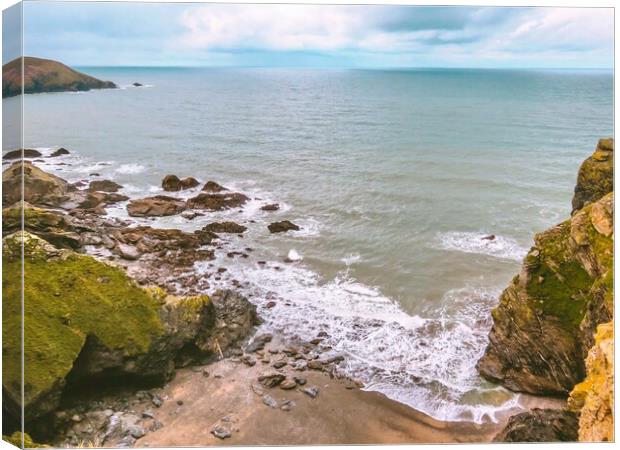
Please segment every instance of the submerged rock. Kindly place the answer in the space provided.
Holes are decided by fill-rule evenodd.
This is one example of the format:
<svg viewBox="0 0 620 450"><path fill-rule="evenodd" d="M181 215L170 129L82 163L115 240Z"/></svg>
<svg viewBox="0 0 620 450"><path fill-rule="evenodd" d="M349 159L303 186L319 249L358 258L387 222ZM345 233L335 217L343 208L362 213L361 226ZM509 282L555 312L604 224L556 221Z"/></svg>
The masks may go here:
<svg viewBox="0 0 620 450"><path fill-rule="evenodd" d="M279 205L280 204L275 203L273 204L268 204L261 207L261 210L270 212L275 211L276 211L280 208Z"/></svg>
<svg viewBox="0 0 620 450"><path fill-rule="evenodd" d="M586 205L599 199L613 190L613 157L614 141L611 137L607 139L600 139L594 153L582 163L579 172L572 202L573 213L581 209Z"/></svg>
<svg viewBox="0 0 620 450"><path fill-rule="evenodd" d="M572 442L577 441L577 417L574 413L565 410L543 409L534 408L533 410L512 416L506 426L494 439L495 442Z"/></svg>
<svg viewBox="0 0 620 450"><path fill-rule="evenodd" d="M69 155L71 153L66 149L61 147L61 148L58 149L51 154L50 153L50 157L57 157L65 155Z"/></svg>
<svg viewBox="0 0 620 450"><path fill-rule="evenodd" d="M155 216L168 216L178 214L184 211L187 207L184 201L176 198L162 195L158 195L156 196L133 200L131 200L127 206L127 210L130 216L138 217Z"/></svg>
<svg viewBox="0 0 620 450"><path fill-rule="evenodd" d="M207 192L216 193L224 191L227 191L228 189L213 181L207 181L207 183L203 186L202 191Z"/></svg>
<svg viewBox="0 0 620 450"><path fill-rule="evenodd" d="M278 233L290 231L296 231L301 230L299 226L287 220L276 222L269 224L268 228L271 233Z"/></svg>

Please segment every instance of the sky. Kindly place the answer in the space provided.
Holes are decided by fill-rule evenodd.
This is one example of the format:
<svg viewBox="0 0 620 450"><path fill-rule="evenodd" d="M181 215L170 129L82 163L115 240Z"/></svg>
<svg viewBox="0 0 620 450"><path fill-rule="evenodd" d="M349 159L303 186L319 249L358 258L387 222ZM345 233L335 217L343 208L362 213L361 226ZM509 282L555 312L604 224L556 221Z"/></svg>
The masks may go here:
<svg viewBox="0 0 620 450"><path fill-rule="evenodd" d="M613 68L613 8L545 8L367 6L195 4L43 2L24 2L24 51L26 55L55 59L74 66L254 66L386 68L399 67L542 68ZM12 56L10 33L16 32L5 12L3 64Z"/></svg>

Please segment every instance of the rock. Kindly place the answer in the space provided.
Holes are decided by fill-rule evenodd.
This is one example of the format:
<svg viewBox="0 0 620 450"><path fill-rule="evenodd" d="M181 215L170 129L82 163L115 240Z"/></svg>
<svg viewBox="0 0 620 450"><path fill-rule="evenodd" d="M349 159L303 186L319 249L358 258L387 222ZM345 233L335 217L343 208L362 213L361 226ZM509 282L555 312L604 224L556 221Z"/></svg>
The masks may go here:
<svg viewBox="0 0 620 450"><path fill-rule="evenodd" d="M90 182L88 189L90 191L112 192L116 192L123 187L123 186L113 181L109 180L95 180Z"/></svg>
<svg viewBox="0 0 620 450"><path fill-rule="evenodd" d="M142 416L143 418L147 418L154 419L155 417L153 411L149 410L145 410L144 412L143 410Z"/></svg>
<svg viewBox="0 0 620 450"><path fill-rule="evenodd" d="M57 157L65 155L69 155L71 153L66 149L61 147L61 148L58 149L51 154L50 153L50 157Z"/></svg>
<svg viewBox="0 0 620 450"><path fill-rule="evenodd" d="M258 378L259 383L266 387L271 388L275 387L279 384L285 379L285 375L279 372L266 372L268 373L261 374Z"/></svg>
<svg viewBox="0 0 620 450"><path fill-rule="evenodd" d="M256 365L256 360L249 355L243 355L245 356L241 357L241 361L246 365L250 367Z"/></svg>
<svg viewBox="0 0 620 450"><path fill-rule="evenodd" d="M225 209L236 208L244 205L249 199L245 194L237 193L211 194L201 193L196 196L191 198L187 202L187 206L190 208L211 210L216 211Z"/></svg>
<svg viewBox="0 0 620 450"><path fill-rule="evenodd" d="M304 378L300 377L294 377L295 382L301 386L305 385L307 382L308 381Z"/></svg>
<svg viewBox="0 0 620 450"><path fill-rule="evenodd" d="M249 353L253 353L258 351L264 349L266 343L271 342L273 336L268 333L257 336L255 336L250 344L246 347L245 351Z"/></svg>
<svg viewBox="0 0 620 450"><path fill-rule="evenodd" d="M265 306L266 308L270 309L276 306L278 304L274 301L272 301L268 302Z"/></svg>
<svg viewBox="0 0 620 450"><path fill-rule="evenodd" d="M177 405L182 406L184 403L184 401L182 400L177 400L176 403Z"/></svg>
<svg viewBox="0 0 620 450"><path fill-rule="evenodd" d="M493 234L489 235L488 235L481 238L483 240L487 240L492 241L496 239L496 236Z"/></svg>
<svg viewBox="0 0 620 450"><path fill-rule="evenodd" d="M278 408L278 404L276 400L271 396L267 394L265 395L263 395L262 400L263 403L271 408L277 409Z"/></svg>
<svg viewBox="0 0 620 450"><path fill-rule="evenodd" d="M319 388L315 386L310 386L312 387L309 387L302 389L302 392L311 397L311 398L315 398L318 396L319 392Z"/></svg>
<svg viewBox="0 0 620 450"><path fill-rule="evenodd" d="M137 260L140 256L140 252L133 246L121 243L118 243L116 247L117 252L123 259L132 260Z"/></svg>
<svg viewBox="0 0 620 450"><path fill-rule="evenodd" d="M202 216L204 216L204 214L198 212L192 211L186 211L182 213L181 212L181 217L182 217L188 220L192 220L197 217Z"/></svg>
<svg viewBox="0 0 620 450"><path fill-rule="evenodd" d="M613 190L613 157L614 139L600 139L594 153L582 163L579 172L572 202L573 214L588 204L596 201Z"/></svg>
<svg viewBox="0 0 620 450"><path fill-rule="evenodd" d="M202 191L207 192L216 193L229 190L213 181L209 181L203 186Z"/></svg>
<svg viewBox="0 0 620 450"><path fill-rule="evenodd" d="M290 390L296 388L297 384L293 379L287 378L279 384L279 387L284 390Z"/></svg>
<svg viewBox="0 0 620 450"><path fill-rule="evenodd" d="M158 408L162 406L164 402L164 401L161 397L157 395L153 395L151 401L154 406Z"/></svg>
<svg viewBox="0 0 620 450"><path fill-rule="evenodd" d="M492 313L494 323L489 336L490 342L483 357L478 363L479 372L489 380L500 383L513 390L545 395L567 395L585 376L585 357L594 340L594 335L597 325L611 320L613 308L613 234L606 236L595 228L592 221L592 208L612 212L613 192L574 214L572 218L536 236L534 246L525 258L521 272L501 295L499 305ZM611 214L604 220L613 221Z"/></svg>
<svg viewBox="0 0 620 450"><path fill-rule="evenodd" d="M589 351L586 361L586 379L575 386L570 395L568 403L569 409L579 415L579 441L586 442L612 442L614 438L614 329L613 321L599 326L595 338L595 342Z"/></svg>
<svg viewBox="0 0 620 450"><path fill-rule="evenodd" d="M289 411L296 406L296 403L292 400L285 400L282 404L280 408L281 410L289 412L287 411Z"/></svg>
<svg viewBox="0 0 620 450"><path fill-rule="evenodd" d="M143 427L136 425L130 426L127 431L129 435L136 439L143 437L146 433Z"/></svg>
<svg viewBox="0 0 620 450"><path fill-rule="evenodd" d="M268 228L271 233L277 233L286 232L291 230L296 231L300 230L300 227L289 221L285 219L285 221L276 222L269 224Z"/></svg>
<svg viewBox="0 0 620 450"><path fill-rule="evenodd" d="M198 186L199 182L193 177L188 177L181 179L175 175L166 175L162 181L162 188L166 191L178 191L192 188Z"/></svg>
<svg viewBox="0 0 620 450"><path fill-rule="evenodd" d="M572 442L577 440L577 416L572 412L561 410L535 408L530 411L512 416L505 427L493 440L497 442Z"/></svg>
<svg viewBox="0 0 620 450"><path fill-rule="evenodd" d="M270 212L275 211L277 211L279 208L279 204L275 203L273 204L268 204L261 207L261 210Z"/></svg>
<svg viewBox="0 0 620 450"><path fill-rule="evenodd" d="M224 439L229 438L232 436L231 431L221 425L215 425L211 430L211 434L220 439Z"/></svg>
<svg viewBox="0 0 620 450"><path fill-rule="evenodd" d="M215 233L232 233L239 234L244 233L247 229L247 227L238 224L234 222L229 221L227 222L214 222L207 225L202 230L209 231Z"/></svg>
<svg viewBox="0 0 620 450"><path fill-rule="evenodd" d="M134 82L133 84L132 82L132 86L137 87L141 87L144 85L138 82Z"/></svg>
<svg viewBox="0 0 620 450"><path fill-rule="evenodd" d="M158 195L156 196L133 200L131 200L127 206L127 209L130 216L138 217L153 216L168 216L177 214L183 212L187 207L184 201L176 198L162 195Z"/></svg>
<svg viewBox="0 0 620 450"><path fill-rule="evenodd" d="M287 365L287 362L284 360L279 360L281 361L277 361L272 364L272 367L279 369Z"/></svg>
<svg viewBox="0 0 620 450"><path fill-rule="evenodd" d="M69 184L61 178L43 171L32 164L33 163L19 161L13 164L3 172L2 191L2 200L3 206L8 206L22 200L22 180L24 192L23 200L35 206L57 206L67 199L67 194L69 190ZM24 175L22 178L22 168Z"/></svg>
<svg viewBox="0 0 620 450"><path fill-rule="evenodd" d="M129 197L118 193L96 192L84 192L80 191L69 194L69 200L60 206L71 208L74 203L77 203L77 208L82 209L94 210L101 207L127 200L129 199Z"/></svg>
<svg viewBox="0 0 620 450"><path fill-rule="evenodd" d="M307 367L308 369L321 371L324 370L325 363L323 361L317 360L312 360L307 362Z"/></svg>
<svg viewBox="0 0 620 450"><path fill-rule="evenodd" d="M2 98L20 95L22 91L26 94L46 92L75 91L87 91L91 89L117 88L114 83L100 80L74 70L58 61L32 57L21 57L3 65Z"/></svg>
<svg viewBox="0 0 620 450"><path fill-rule="evenodd" d="M17 149L8 152L3 155L3 160L8 160L26 158L35 158L43 156L38 150L32 149Z"/></svg>
<svg viewBox="0 0 620 450"><path fill-rule="evenodd" d="M164 382L173 375L175 361L184 348L195 348L193 342L200 342L214 325L214 308L207 296L185 297L168 296L162 289L145 289L138 286L122 270L99 261L89 256L55 248L44 240L26 232L22 237L18 234L7 235L3 240L4 297L6 302L3 311L3 334L5 359L3 384L5 413L19 418L21 391L20 387L21 369L10 361L20 361L21 350L15 339L19 339L21 323L20 283L22 241L25 252L23 261L30 283L24 314L26 330L35 323L37 329L24 344L24 357L29 369L25 374L25 382L29 387L24 397L25 419L27 423L55 410L64 387L96 380L101 376Z"/></svg>

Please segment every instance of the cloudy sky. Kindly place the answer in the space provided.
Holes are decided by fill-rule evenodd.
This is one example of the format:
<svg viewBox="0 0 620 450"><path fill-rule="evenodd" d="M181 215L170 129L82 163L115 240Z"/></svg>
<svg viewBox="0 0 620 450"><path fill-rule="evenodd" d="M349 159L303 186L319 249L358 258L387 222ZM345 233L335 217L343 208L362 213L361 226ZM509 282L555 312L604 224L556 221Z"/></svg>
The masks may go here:
<svg viewBox="0 0 620 450"><path fill-rule="evenodd" d="M24 10L25 54L56 59L75 66L104 65L255 66L372 67L497 67L613 68L613 10L602 8L533 8L280 5L64 3L25 2Z"/></svg>

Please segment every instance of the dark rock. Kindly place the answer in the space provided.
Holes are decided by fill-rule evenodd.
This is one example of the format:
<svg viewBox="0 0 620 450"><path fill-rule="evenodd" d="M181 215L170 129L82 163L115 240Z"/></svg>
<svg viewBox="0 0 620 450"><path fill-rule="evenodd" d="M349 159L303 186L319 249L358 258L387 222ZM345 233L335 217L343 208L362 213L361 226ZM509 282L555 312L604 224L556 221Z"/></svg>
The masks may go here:
<svg viewBox="0 0 620 450"><path fill-rule="evenodd" d="M43 171L29 162L22 162L20 161L13 164L3 172L2 187L2 204L7 206L22 200L22 183L23 185L23 200L35 206L58 206L68 198L67 195L70 187L68 183L61 178ZM22 178L22 169L24 175Z"/></svg>
<svg viewBox="0 0 620 450"><path fill-rule="evenodd" d="M272 364L272 367L279 369L287 365L287 362L283 360L279 360L281 361L277 361Z"/></svg>
<svg viewBox="0 0 620 450"><path fill-rule="evenodd" d="M285 375L279 372L269 372L262 374L258 377L258 381L265 387L273 388L279 384L286 378Z"/></svg>
<svg viewBox="0 0 620 450"><path fill-rule="evenodd" d="M250 355L246 355L241 358L241 361L248 366L252 367L252 366L256 365L256 360L252 357Z"/></svg>
<svg viewBox="0 0 620 450"><path fill-rule="evenodd" d="M312 387L309 387L302 389L302 392L311 397L311 398L315 398L318 396L319 392L319 388L315 386L310 386Z"/></svg>
<svg viewBox="0 0 620 450"><path fill-rule="evenodd" d="M493 234L489 235L488 235L481 238L483 240L487 240L492 241L496 239L496 236Z"/></svg>
<svg viewBox="0 0 620 450"><path fill-rule="evenodd" d="M271 342L273 336L269 333L255 336L250 344L246 347L245 351L249 353L253 353L259 350L264 349L266 343Z"/></svg>
<svg viewBox="0 0 620 450"><path fill-rule="evenodd" d="M112 192L116 192L123 187L123 186L113 181L109 180L95 180L90 182L88 189L90 191Z"/></svg>
<svg viewBox="0 0 620 450"><path fill-rule="evenodd" d="M209 181L203 186L202 191L207 192L216 193L229 190L213 181Z"/></svg>
<svg viewBox="0 0 620 450"><path fill-rule="evenodd" d="M137 87L141 87L144 85L138 82L134 82L133 84L132 82L132 86Z"/></svg>
<svg viewBox="0 0 620 450"><path fill-rule="evenodd" d="M300 227L293 223L287 220L284 221L276 222L269 224L268 228L271 233L277 233L286 232L291 230L296 231L300 230Z"/></svg>
<svg viewBox="0 0 620 450"><path fill-rule="evenodd" d="M70 152L66 149L61 147L61 148L58 149L51 154L50 153L50 157L57 157L70 154Z"/></svg>
<svg viewBox="0 0 620 450"><path fill-rule="evenodd" d="M41 152L37 150L33 149L23 149L23 154L21 149L16 149L18 150L13 150L6 153L3 157L4 160L18 159L25 158L34 158L42 156Z"/></svg>
<svg viewBox="0 0 620 450"><path fill-rule="evenodd" d="M300 377L294 377L295 382L301 386L305 385L307 382L308 381L304 378Z"/></svg>
<svg viewBox="0 0 620 450"><path fill-rule="evenodd" d="M272 212L273 211L277 211L279 208L279 204L275 203L273 204L268 204L261 207L261 210L266 211Z"/></svg>
<svg viewBox="0 0 620 450"><path fill-rule="evenodd" d="M138 217L155 216L165 216L174 215L184 211L187 207L184 201L176 198L162 195L158 195L156 196L133 200L131 200L127 206L127 209L130 216Z"/></svg>
<svg viewBox="0 0 620 450"><path fill-rule="evenodd" d="M237 193L211 194L201 193L196 196L191 198L187 202L187 206L190 208L212 210L220 210L239 207L244 205L249 199L245 194Z"/></svg>
<svg viewBox="0 0 620 450"><path fill-rule="evenodd" d="M158 408L162 406L164 402L164 400L158 395L153 395L151 401L154 406Z"/></svg>
<svg viewBox="0 0 620 450"><path fill-rule="evenodd" d="M574 442L578 440L578 419L575 413L565 410L543 409L534 408L533 410L512 416L505 427L494 439L495 442Z"/></svg>
<svg viewBox="0 0 620 450"><path fill-rule="evenodd" d="M203 215L205 214L194 211L186 211L182 213L181 216L182 217L189 220L193 220L195 218L201 216L205 216Z"/></svg>
<svg viewBox="0 0 620 450"><path fill-rule="evenodd" d="M166 191L179 191L192 188L198 186L199 182L193 177L189 177L181 179L175 175L166 175L162 181L162 188Z"/></svg>
<svg viewBox="0 0 620 450"><path fill-rule="evenodd" d="M247 227L238 224L234 222L229 221L227 222L214 222L207 225L202 229L208 231L215 233L234 233L238 234L243 233L247 230Z"/></svg>
<svg viewBox="0 0 620 450"><path fill-rule="evenodd" d="M184 404L183 400L178 400L176 401L177 405L182 406Z"/></svg>

